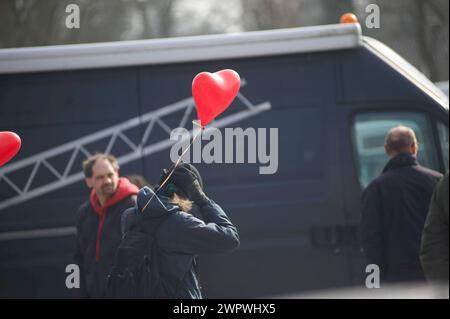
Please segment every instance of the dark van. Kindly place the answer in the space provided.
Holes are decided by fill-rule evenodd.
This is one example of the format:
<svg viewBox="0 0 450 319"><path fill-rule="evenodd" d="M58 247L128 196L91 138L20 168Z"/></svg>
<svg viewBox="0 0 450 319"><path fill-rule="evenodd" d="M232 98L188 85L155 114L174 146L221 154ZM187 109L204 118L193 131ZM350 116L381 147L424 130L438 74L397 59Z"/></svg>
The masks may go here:
<svg viewBox="0 0 450 319"><path fill-rule="evenodd" d="M278 166L275 174L259 174L259 165L250 162L227 164L197 164L205 180L206 192L222 205L238 228L241 238L241 248L231 255L202 256L198 263L205 297L210 298L267 297L295 292L362 285L366 274L357 235L361 190L379 174L387 159L383 153L384 136L390 128L401 123L412 127L417 133L420 145L419 160L424 165L443 172L449 168L448 99L427 78L394 52L378 41L362 36L359 24L347 24L233 34L139 41L39 47L0 50L0 130L17 132L23 139L22 149L15 159L0 169L0 297L75 297L78 291L66 287L66 267L73 262L75 211L88 197L88 190L83 181L81 161L95 151L110 152L120 159L121 175L140 174L156 184L162 168L169 166L170 132L175 127L193 128L191 122L196 116L191 93L191 81L198 72L235 69L243 77L240 94L231 107L210 126L220 128L278 128Z"/></svg>

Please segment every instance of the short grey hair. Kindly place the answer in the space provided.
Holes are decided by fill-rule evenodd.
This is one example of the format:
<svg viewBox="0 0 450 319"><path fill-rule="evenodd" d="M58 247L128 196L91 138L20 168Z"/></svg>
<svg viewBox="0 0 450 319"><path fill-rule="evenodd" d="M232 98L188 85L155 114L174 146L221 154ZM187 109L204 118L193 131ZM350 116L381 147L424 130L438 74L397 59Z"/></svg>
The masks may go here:
<svg viewBox="0 0 450 319"><path fill-rule="evenodd" d="M406 126L401 125L391 129L388 133L386 137L386 142L385 140L387 150L391 152L404 152L408 151L410 147L412 147L415 143L417 146L417 140L415 132L410 128Z"/></svg>

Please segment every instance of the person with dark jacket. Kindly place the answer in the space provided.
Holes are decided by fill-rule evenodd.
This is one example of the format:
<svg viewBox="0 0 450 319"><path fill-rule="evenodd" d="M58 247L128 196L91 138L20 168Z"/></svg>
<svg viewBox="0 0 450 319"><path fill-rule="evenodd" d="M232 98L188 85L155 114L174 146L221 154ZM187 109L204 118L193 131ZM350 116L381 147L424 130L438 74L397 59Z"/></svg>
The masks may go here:
<svg viewBox="0 0 450 319"><path fill-rule="evenodd" d="M442 176L440 173L420 166L416 158L418 146L415 134L412 129L402 126L391 129L386 138L385 149L386 153L390 158L381 175L372 182L363 192L362 201L361 238L366 257L367 264L376 264L380 269L380 279L384 282L424 281L425 277L420 262L419 255L421 238L430 199L437 183Z"/></svg>
<svg viewBox="0 0 450 319"><path fill-rule="evenodd" d="M121 217L124 210L135 205L138 188L129 182L127 178L119 178L119 166L115 157L105 154L96 154L86 160L83 164L86 184L91 188L90 199L79 208L77 215L77 228L75 260L80 269L80 289L82 298L104 298L107 277L110 272L117 248L121 241L122 236L121 229Z"/></svg>
<svg viewBox="0 0 450 319"><path fill-rule="evenodd" d="M135 214L143 214L143 222L153 223L159 218L164 218L155 234L158 252L160 275L165 293L156 298L177 299L199 299L203 298L196 269L196 256L203 254L210 254L231 252L239 246L240 242L237 230L220 206L205 195L201 176L195 167L189 164L183 163L176 168L166 184L160 189L156 186L157 193L148 187L142 188L138 195L136 208L125 211L122 217L124 234L132 228L137 219ZM192 207L192 202L196 205L203 219L196 218L189 213ZM167 178L170 172L164 171L160 184Z"/></svg>
<svg viewBox="0 0 450 319"><path fill-rule="evenodd" d="M449 175L448 171L443 180L440 181L432 198L422 237L421 254L420 256L423 268L428 281L447 284L449 283Z"/></svg>

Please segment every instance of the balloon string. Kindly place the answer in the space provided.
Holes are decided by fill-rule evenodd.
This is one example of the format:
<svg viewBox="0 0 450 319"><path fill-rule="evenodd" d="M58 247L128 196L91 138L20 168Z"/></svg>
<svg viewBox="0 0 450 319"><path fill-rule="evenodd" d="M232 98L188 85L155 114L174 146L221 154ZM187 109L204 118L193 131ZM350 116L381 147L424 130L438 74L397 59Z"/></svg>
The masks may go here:
<svg viewBox="0 0 450 319"><path fill-rule="evenodd" d="M180 163L183 157L193 144L197 137L201 134L203 127L200 125L195 121L193 121L193 124L200 126L200 130L195 135L192 141L179 157L170 173L164 180L158 188L144 206L141 211L142 214L152 200L156 195L159 190L164 186L173 174L175 170Z"/></svg>

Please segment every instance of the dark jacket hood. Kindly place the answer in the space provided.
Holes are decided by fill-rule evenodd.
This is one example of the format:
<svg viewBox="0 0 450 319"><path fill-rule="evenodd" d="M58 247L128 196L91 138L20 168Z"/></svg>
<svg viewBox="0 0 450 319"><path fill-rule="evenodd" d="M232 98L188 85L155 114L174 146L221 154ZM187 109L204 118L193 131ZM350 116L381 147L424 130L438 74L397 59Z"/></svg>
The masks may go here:
<svg viewBox="0 0 450 319"><path fill-rule="evenodd" d="M165 214L172 213L180 210L178 206L170 202L170 198L167 197L159 193L157 195L150 187L144 186L139 192L137 196L137 203L138 211L144 214L145 217L159 217Z"/></svg>

